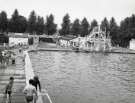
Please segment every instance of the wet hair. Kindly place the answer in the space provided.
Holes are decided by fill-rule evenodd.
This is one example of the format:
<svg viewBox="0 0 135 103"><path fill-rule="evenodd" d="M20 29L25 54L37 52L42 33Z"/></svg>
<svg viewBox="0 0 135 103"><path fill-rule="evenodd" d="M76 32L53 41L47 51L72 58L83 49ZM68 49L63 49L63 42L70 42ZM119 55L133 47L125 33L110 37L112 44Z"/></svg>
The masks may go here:
<svg viewBox="0 0 135 103"><path fill-rule="evenodd" d="M38 76L34 76L34 79L37 80L38 80Z"/></svg>
<svg viewBox="0 0 135 103"><path fill-rule="evenodd" d="M29 84L33 84L34 80L33 82L33 79L30 79L29 82Z"/></svg>
<svg viewBox="0 0 135 103"><path fill-rule="evenodd" d="M10 77L10 80L14 80L14 77Z"/></svg>

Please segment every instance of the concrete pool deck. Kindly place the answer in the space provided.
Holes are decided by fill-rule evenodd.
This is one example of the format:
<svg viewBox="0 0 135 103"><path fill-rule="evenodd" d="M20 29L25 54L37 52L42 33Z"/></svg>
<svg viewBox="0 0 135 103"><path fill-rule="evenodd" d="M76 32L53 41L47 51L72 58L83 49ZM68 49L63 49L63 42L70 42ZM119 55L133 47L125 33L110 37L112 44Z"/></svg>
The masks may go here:
<svg viewBox="0 0 135 103"><path fill-rule="evenodd" d="M129 48L116 47L112 47L112 50L110 51L104 51L106 52L102 51L97 51L85 50L79 49L81 50L75 50L71 48L67 47L65 47L57 46L56 44L52 43L39 43L41 44L29 46L29 52L42 51L52 51L67 52L73 52L88 53L109 53L124 54L135 54L135 50L127 49Z"/></svg>
<svg viewBox="0 0 135 103"><path fill-rule="evenodd" d="M114 48L110 51L104 51L106 52L102 51L97 51L83 50L77 50L79 51L75 50L74 50L70 48L66 48L58 47L59 48L55 47L57 48L45 47L43 48L37 47L37 49L30 49L30 52L39 51L53 51L66 52L74 52L87 53L111 53L124 54L135 54L135 50L133 50L125 48Z"/></svg>
<svg viewBox="0 0 135 103"><path fill-rule="evenodd" d="M10 65L6 67L8 68L0 68L0 103L6 103L7 99L6 101L5 94L5 87L6 85L9 81L9 77L12 76L14 77L14 83L13 87L11 103L26 103L24 94L22 93L24 92L22 92L26 84L27 86L28 84L29 79L33 78L34 74L30 59L27 51L25 51L26 56L25 60L25 64L24 64L22 56L22 54L19 54L17 48L15 51L17 55L16 60L16 64L14 65ZM38 94L38 98L37 103L52 103L52 102L47 92L45 92L45 90L40 93L39 91Z"/></svg>
<svg viewBox="0 0 135 103"><path fill-rule="evenodd" d="M21 55L18 55L17 50L15 50L16 54L17 52L16 63L15 65L11 65L11 64L6 67L8 68L0 68L0 103L6 103L6 98L4 97L5 87L9 80L9 77L12 76L14 77L14 83L13 87L12 98L11 103L26 103L25 100L24 94L22 92L25 85L25 77L24 64L23 64Z"/></svg>

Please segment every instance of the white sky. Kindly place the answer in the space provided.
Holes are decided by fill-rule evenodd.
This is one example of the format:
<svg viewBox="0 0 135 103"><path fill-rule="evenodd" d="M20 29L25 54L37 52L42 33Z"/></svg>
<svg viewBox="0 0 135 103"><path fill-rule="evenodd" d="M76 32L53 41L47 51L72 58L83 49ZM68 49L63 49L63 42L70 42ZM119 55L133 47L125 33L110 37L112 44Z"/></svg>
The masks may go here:
<svg viewBox="0 0 135 103"><path fill-rule="evenodd" d="M68 13L69 13L71 21L76 20L74 19L78 18L81 20L85 17L87 18L90 23L94 18L99 22L102 21L105 16L109 21L112 16L116 19L116 20L118 23L123 19L126 17L130 16L133 14L135 14L135 0L0 0L0 11L5 10L10 18L12 14L16 8L18 9L19 13L20 14L26 17L28 17L31 11L34 10L39 15L44 17L44 18L51 13L55 16L55 23L60 24L62 23L62 19L65 14Z"/></svg>

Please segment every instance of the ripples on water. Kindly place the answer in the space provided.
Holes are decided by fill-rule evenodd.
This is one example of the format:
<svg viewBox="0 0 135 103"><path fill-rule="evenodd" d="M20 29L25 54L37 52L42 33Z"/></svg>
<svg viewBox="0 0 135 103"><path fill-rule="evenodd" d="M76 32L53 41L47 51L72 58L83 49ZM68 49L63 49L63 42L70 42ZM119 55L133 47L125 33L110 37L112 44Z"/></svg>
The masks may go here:
<svg viewBox="0 0 135 103"><path fill-rule="evenodd" d="M56 52L40 51L38 52L32 52L31 51L30 56L35 73L40 77L42 83L42 87L47 89L54 103L134 103L135 101L135 56L130 54L131 55L125 54L113 54L91 53L85 53L63 52Z"/></svg>

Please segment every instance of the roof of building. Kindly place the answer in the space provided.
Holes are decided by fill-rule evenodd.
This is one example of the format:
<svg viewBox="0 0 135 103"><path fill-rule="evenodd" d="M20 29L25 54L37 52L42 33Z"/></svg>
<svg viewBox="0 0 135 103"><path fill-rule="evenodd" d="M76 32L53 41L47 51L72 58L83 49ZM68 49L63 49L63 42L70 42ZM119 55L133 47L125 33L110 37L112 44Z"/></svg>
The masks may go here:
<svg viewBox="0 0 135 103"><path fill-rule="evenodd" d="M9 33L8 35L9 37L18 38L28 38L28 34L26 33Z"/></svg>

